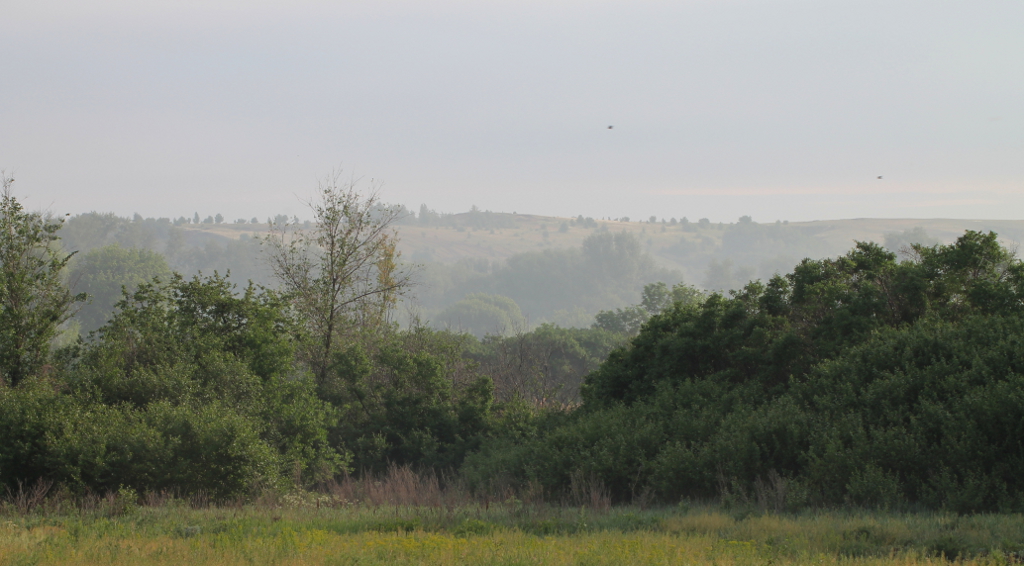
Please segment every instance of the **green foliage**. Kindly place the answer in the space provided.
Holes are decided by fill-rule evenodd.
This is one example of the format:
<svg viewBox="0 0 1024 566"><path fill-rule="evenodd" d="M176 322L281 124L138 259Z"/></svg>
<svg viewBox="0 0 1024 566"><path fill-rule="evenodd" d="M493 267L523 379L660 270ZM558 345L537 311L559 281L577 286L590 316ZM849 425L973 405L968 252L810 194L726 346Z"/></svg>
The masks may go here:
<svg viewBox="0 0 1024 566"><path fill-rule="evenodd" d="M704 294L693 287L679 283L670 288L662 282L645 285L641 295L641 304L629 307L616 309L612 311L601 311L596 315L594 327L627 336L635 336L643 325L652 316L660 313L676 304L687 305L696 304L703 300Z"/></svg>
<svg viewBox="0 0 1024 566"><path fill-rule="evenodd" d="M916 261L897 262L896 255L874 244L859 243L850 253L836 259L804 260L787 276L748 285L728 298L715 294L698 304L678 304L651 319L627 347L613 352L605 364L589 375L583 389L584 406L565 424L536 431L536 436L493 442L467 463L467 474L479 476L504 470L523 481L535 481L552 490L566 490L574 473L596 474L617 498L627 499L646 487L664 499L720 496L731 501L775 500L781 508L811 503L898 507L917 505L959 511L1024 509L1024 483L1016 472L1024 463L1020 445L1024 436L1024 360L1020 356L1024 333L1024 267L989 234L969 232L949 246L915 247Z"/></svg>
<svg viewBox="0 0 1024 566"><path fill-rule="evenodd" d="M124 405L100 405L54 392L52 382L37 380L18 388L0 391L0 435L5 447L0 458L0 480L8 487L48 477L74 490L115 491L124 486L141 491L178 490L184 493L206 493L216 498L243 495L261 483L268 485L276 481L278 456L260 439L258 422L242 415L230 407L214 403L202 406L178 405L160 401L141 408Z"/></svg>
<svg viewBox="0 0 1024 566"><path fill-rule="evenodd" d="M792 395L817 422L808 438L806 475L810 486L825 500L841 500L845 493L853 502L887 506L905 499L959 512L987 509L1004 510L1024 508L1024 488L1017 472L1024 463L1021 439L1024 434L1024 361L1019 354L1024 338L1024 321L1019 317L973 315L955 324L932 316L911 327L885 330L841 356L818 366L809 380L794 387Z"/></svg>
<svg viewBox="0 0 1024 566"><path fill-rule="evenodd" d="M131 378L138 372L150 372L181 364L188 364L201 371L205 365L228 359L243 365L246 371L262 379L283 375L290 369L293 357L295 328L287 314L283 299L276 293L250 285L239 295L228 279L215 273L211 277L187 280L176 273L167 284L157 280L144 284L117 304L118 310L108 324L100 329L98 339L86 354L88 366L110 372L116 379Z"/></svg>
<svg viewBox="0 0 1024 566"><path fill-rule="evenodd" d="M408 288L411 276L398 265L397 238L391 226L404 213L399 207L382 205L373 189L365 198L357 189L355 181L341 183L339 171L320 182L316 202L309 203L316 223L311 230L298 231L284 218L274 224L273 231L262 240L271 269L290 299L310 339L304 342L301 353L319 381L328 379L329 366L340 339L366 331L386 330L397 300Z"/></svg>
<svg viewBox="0 0 1024 566"><path fill-rule="evenodd" d="M465 355L478 362L482 371L491 377L495 384L497 398L502 401L520 399L543 405L575 405L579 403L579 390L585 375L598 368L611 350L622 344L624 337L620 334L599 328L562 328L547 323L529 332L521 332L508 336L489 336L469 346Z"/></svg>
<svg viewBox="0 0 1024 566"><path fill-rule="evenodd" d="M12 194L13 179L0 172L4 188L0 196L0 387L4 384L15 386L41 368L47 359L51 340L57 335L60 325L71 317L74 304L85 299L85 295L73 295L65 284L64 271L73 255L61 253L57 244L62 221L49 218L37 213L27 212Z"/></svg>
<svg viewBox="0 0 1024 566"><path fill-rule="evenodd" d="M89 295L88 303L81 308L76 317L81 323L81 331L87 333L97 329L107 322L114 310L115 305L122 295L122 289L132 292L141 284L156 278L167 280L170 276L171 272L163 256L153 251L135 248L122 248L118 243L91 250L78 258L70 272L70 279L76 287Z"/></svg>
<svg viewBox="0 0 1024 566"><path fill-rule="evenodd" d="M304 483L321 481L347 469L348 453L331 447L327 432L337 423L338 412L317 397L314 383L293 368L295 328L279 295L250 285L240 293L224 277L185 279L175 274L169 283L147 282L121 301L113 318L88 342L62 352L57 382L38 382L11 392L4 400L6 420L0 426L0 442L11 448L0 463L0 479L8 485L45 476L77 490L109 491L123 485L141 491L170 489L222 498L238 496L285 483L287 478Z"/></svg>
<svg viewBox="0 0 1024 566"><path fill-rule="evenodd" d="M421 327L390 336L371 349L356 343L335 354L329 379L320 383L320 394L343 413L332 436L354 451L356 469L379 472L390 464L445 468L456 467L470 450L475 449L492 424L493 385L490 379L478 373L461 358L462 345L458 336Z"/></svg>

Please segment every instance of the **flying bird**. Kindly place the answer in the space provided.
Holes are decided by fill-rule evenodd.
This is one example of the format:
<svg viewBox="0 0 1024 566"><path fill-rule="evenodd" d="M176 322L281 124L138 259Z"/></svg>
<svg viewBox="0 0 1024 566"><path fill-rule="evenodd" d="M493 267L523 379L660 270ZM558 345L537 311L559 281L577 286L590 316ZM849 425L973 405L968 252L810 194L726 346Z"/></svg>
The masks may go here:
<svg viewBox="0 0 1024 566"><path fill-rule="evenodd" d="M881 179L883 178L881 175L877 177L877 179Z"/></svg>
<svg viewBox="0 0 1024 566"><path fill-rule="evenodd" d="M610 125L606 128L610 130L614 128L612 127L614 126Z"/></svg>

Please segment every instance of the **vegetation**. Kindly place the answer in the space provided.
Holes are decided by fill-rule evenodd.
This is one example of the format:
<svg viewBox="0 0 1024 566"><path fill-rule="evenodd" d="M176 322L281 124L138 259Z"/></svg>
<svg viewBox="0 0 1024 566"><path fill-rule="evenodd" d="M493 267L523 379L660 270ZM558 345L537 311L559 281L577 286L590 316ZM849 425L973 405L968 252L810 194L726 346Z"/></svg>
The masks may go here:
<svg viewBox="0 0 1024 566"><path fill-rule="evenodd" d="M305 360L320 382L326 379L337 342L357 329L373 331L387 324L393 307L410 284L410 277L398 267L395 238L389 227L398 218L399 210L393 207L380 207L375 192L364 200L353 183L339 185L340 171L320 183L317 201L310 204L316 222L312 230L289 230L287 224L279 225L264 241L273 273L288 294L309 335Z"/></svg>
<svg viewBox="0 0 1024 566"><path fill-rule="evenodd" d="M779 509L848 504L894 508L921 506L962 512L1022 510L1024 487L1016 471L1024 462L1019 445L1024 408L1019 344L1024 340L1024 265L997 243L995 234L967 233L951 246L913 247L915 259L899 262L894 254L874 244L860 243L847 255L831 260L804 260L789 275L751 284L727 297L715 294L696 304L677 303L645 324L639 335L586 378L582 407L563 422L528 439L496 439L469 460L466 474L477 482L500 473L538 483L552 491L565 490L579 474L601 478L618 501L647 495L671 502L684 498L751 498L760 493L779 501Z"/></svg>
<svg viewBox="0 0 1024 566"><path fill-rule="evenodd" d="M133 292L139 285L157 278L165 280L171 276L171 271L164 257L154 251L137 248L125 248L117 243L93 249L83 255L70 268L70 280L75 287L88 289L89 300L81 308L76 316L81 332L86 333L99 329L111 316L124 291Z"/></svg>
<svg viewBox="0 0 1024 566"><path fill-rule="evenodd" d="M52 339L56 337L59 327L72 316L74 304L85 299L84 295L73 295L64 283L63 272L73 254L63 254L56 245L61 222L37 213L26 212L13 195L12 190L14 179L0 171L3 189L0 195L0 385L16 386L30 376L39 372L47 360Z"/></svg>
<svg viewBox="0 0 1024 566"><path fill-rule="evenodd" d="M178 561L295 563L341 556L340 561L621 563L841 561L922 563L952 558L997 564L1020 560L1024 547L1019 513L1024 511L1024 357L1024 265L990 233L968 231L951 244L923 244L920 232L893 234L887 247L861 241L843 256L799 261L790 271L722 295L667 279L634 233L608 231L577 218L566 230L589 230L578 248L520 253L501 265L462 264L471 273L449 287L469 291L449 312L484 336L417 322L402 327L393 321L399 298L413 282L400 260L394 230L403 213L330 178L321 186L311 226L284 217L262 245L279 285L237 284L225 271L183 276L153 250L123 246L118 231L103 232L80 257L60 248L61 222L23 210L8 186L0 203L3 318L0 340L0 481L8 498L0 510L0 562ZM529 314L562 307L589 319L584 328L524 323ZM70 290L77 283L95 293L79 320L88 333L68 341L70 315L84 298ZM705 223L662 223L687 232L709 230L768 235L747 219L728 229ZM182 228L156 221L169 234L164 254ZM477 211L481 229L502 219ZM450 222L421 212L419 223ZM138 218L121 227L148 229ZM222 230L220 214L205 225Z"/></svg>
<svg viewBox="0 0 1024 566"><path fill-rule="evenodd" d="M32 497L15 498L0 514L0 559L7 563L87 564L318 564L328 563L392 564L677 564L943 564L952 559L964 564L1017 564L1024 548L1024 532L1020 515L958 517L950 514L915 514L831 512L783 516L710 507L644 509L639 507L552 506L512 500L482 504L457 504L461 494L415 484L419 478L398 470L374 482L336 484L331 491L315 495L270 497L250 505L207 507L203 502L166 496L138 504L126 493L76 502L52 497L31 508ZM403 504L378 505L377 498Z"/></svg>

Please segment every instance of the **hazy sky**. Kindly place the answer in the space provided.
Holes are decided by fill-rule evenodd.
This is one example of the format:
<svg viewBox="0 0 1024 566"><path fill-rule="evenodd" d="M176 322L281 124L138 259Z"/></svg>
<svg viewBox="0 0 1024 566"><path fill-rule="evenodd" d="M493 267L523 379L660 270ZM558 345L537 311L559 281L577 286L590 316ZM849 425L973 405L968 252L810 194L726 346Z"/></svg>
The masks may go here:
<svg viewBox="0 0 1024 566"><path fill-rule="evenodd" d="M423 202L441 211L464 211L474 204L484 209L558 215L709 218L727 222L747 213L759 221L868 217L1024 218L1024 1L859 0L767 1L389 1L345 2L0 0L0 166L16 173L18 194L32 207L75 213L93 210L171 217L222 213L230 219L284 213L308 217L299 201L336 165L362 178L382 180L384 199L414 207Z"/></svg>

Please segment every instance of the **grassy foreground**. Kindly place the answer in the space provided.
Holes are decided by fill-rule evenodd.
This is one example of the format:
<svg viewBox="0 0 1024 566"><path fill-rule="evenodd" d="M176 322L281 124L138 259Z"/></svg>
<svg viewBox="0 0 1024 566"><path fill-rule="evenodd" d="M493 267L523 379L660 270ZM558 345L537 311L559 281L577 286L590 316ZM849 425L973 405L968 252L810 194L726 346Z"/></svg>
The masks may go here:
<svg viewBox="0 0 1024 566"><path fill-rule="evenodd" d="M35 511L24 514L9 512L0 517L0 565L166 564L170 565L433 564L502 565L535 564L569 565L768 564L939 564L955 558L965 564L1018 564L1024 548L1024 518L1018 515L957 516L937 514L822 513L786 516L755 513L731 513L715 508L642 510L635 508L590 509L523 505L517 502L485 506L438 507L386 506L317 506L315 498L259 505L197 509L173 503L147 507L110 503L89 509Z"/></svg>

